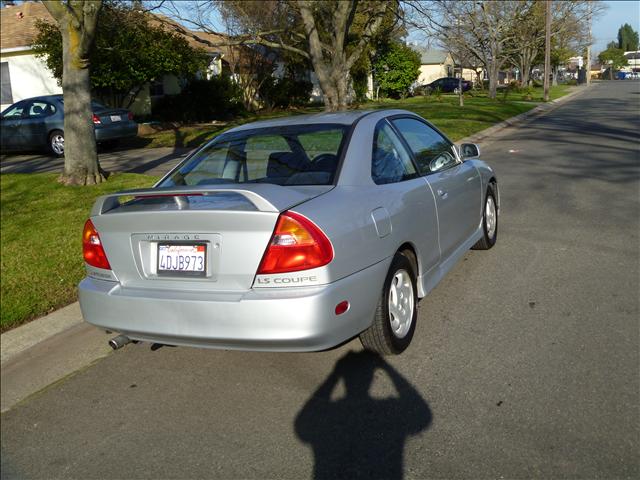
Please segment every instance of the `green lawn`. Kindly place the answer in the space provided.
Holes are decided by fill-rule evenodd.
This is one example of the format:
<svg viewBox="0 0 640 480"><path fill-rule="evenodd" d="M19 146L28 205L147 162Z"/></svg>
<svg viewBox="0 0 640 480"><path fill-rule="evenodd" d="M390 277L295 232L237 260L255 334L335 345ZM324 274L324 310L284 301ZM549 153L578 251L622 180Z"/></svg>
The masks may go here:
<svg viewBox="0 0 640 480"><path fill-rule="evenodd" d="M58 174L1 174L0 179L1 194L0 198L1 236L0 255L2 278L0 286L0 327L2 331L76 301L76 287L83 275L81 236L84 223L97 196L125 189L151 186L157 179L149 176L133 174L113 174L105 184L89 187L66 187L56 182Z"/></svg>
<svg viewBox="0 0 640 480"><path fill-rule="evenodd" d="M533 89L532 100L526 100L524 93L498 91L497 100L490 100L485 92L466 92L465 97L465 107L459 107L457 95L443 94L439 98L434 95L427 97L413 97L401 100L386 100L361 104L358 109L404 109L417 113L432 122L454 141L473 134L509 118L532 109L541 103L543 94L541 88ZM144 135L135 140L138 146L152 147L196 147L233 126L259 120L291 115L322 112L322 107L310 107L301 109L261 113L237 119L221 126L206 125L184 126ZM552 100L567 94L573 88L565 85L559 85L551 88L550 95Z"/></svg>

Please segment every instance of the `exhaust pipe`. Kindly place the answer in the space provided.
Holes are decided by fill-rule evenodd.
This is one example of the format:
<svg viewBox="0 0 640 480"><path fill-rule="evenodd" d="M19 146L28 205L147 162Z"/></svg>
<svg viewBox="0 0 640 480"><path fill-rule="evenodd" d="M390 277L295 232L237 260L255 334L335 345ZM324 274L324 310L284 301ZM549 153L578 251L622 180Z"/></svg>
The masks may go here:
<svg viewBox="0 0 640 480"><path fill-rule="evenodd" d="M120 349L121 348L132 341L131 340L130 338L124 335L119 335L108 341L109 346L114 350Z"/></svg>

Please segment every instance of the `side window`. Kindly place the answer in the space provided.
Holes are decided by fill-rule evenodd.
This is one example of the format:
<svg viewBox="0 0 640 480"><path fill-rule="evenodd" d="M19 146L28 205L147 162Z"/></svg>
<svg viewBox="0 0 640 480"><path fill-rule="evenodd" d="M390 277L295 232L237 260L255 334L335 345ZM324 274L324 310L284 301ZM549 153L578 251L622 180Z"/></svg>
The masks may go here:
<svg viewBox="0 0 640 480"><path fill-rule="evenodd" d="M25 102L20 102L11 107L7 110L5 112L3 115L4 118L20 118L22 117L25 106Z"/></svg>
<svg viewBox="0 0 640 480"><path fill-rule="evenodd" d="M398 182L416 177L417 173L409 155L402 143L390 126L385 122L378 125L375 132L373 150L371 172L373 181L378 185Z"/></svg>
<svg viewBox="0 0 640 480"><path fill-rule="evenodd" d="M55 107L47 102L39 101L32 101L28 108L28 118L34 118L45 117L51 115L55 112Z"/></svg>
<svg viewBox="0 0 640 480"><path fill-rule="evenodd" d="M452 145L448 140L427 125L417 120L408 118L400 118L392 121L409 145L416 159L421 174L426 174L443 170L457 164L457 162Z"/></svg>

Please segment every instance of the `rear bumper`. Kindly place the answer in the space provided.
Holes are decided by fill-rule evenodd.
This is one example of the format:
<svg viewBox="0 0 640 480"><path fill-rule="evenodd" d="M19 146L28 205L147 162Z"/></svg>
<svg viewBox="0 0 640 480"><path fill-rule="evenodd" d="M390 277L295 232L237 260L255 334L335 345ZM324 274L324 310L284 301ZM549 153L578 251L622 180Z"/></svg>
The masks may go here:
<svg viewBox="0 0 640 480"><path fill-rule="evenodd" d="M96 141L102 141L123 138L132 137L137 135L138 127L137 123L132 121L128 121L124 122L120 122L112 124L108 124L102 127L95 128Z"/></svg>
<svg viewBox="0 0 640 480"><path fill-rule="evenodd" d="M213 293L131 289L121 287L118 283L98 280L87 277L79 284L79 299L82 312L86 321L98 327L122 333L135 340L190 346L230 349L276 351L317 351L335 346L357 335L371 324L378 299L388 267L388 261L384 261L329 285L314 287L259 289L242 292ZM335 305L347 299L350 304L349 310L340 316L335 315Z"/></svg>

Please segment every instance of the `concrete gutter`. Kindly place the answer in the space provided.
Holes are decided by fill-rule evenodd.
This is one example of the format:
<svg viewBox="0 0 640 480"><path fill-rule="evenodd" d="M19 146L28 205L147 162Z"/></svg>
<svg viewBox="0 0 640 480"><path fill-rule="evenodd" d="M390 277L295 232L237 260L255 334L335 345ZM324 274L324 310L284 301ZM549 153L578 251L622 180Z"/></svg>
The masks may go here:
<svg viewBox="0 0 640 480"><path fill-rule="evenodd" d="M107 343L109 335L83 321L78 301L57 311L0 335L0 379L1 393L0 411L5 412L26 398L54 383L82 369L109 354L111 350ZM580 87L565 96L499 123L473 135L459 140L458 143L477 143L508 127L545 114L587 89Z"/></svg>

